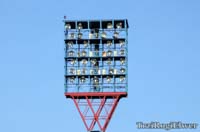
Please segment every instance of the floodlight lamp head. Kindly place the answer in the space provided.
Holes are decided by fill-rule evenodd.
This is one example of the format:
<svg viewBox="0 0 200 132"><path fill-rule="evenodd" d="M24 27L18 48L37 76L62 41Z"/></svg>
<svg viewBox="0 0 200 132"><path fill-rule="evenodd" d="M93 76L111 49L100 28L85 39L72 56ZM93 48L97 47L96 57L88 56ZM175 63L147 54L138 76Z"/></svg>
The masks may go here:
<svg viewBox="0 0 200 132"><path fill-rule="evenodd" d="M82 29L83 28L82 23L79 23L78 25L78 29Z"/></svg>
<svg viewBox="0 0 200 132"><path fill-rule="evenodd" d="M88 42L86 41L83 42L85 48L89 47L88 46Z"/></svg>
<svg viewBox="0 0 200 132"><path fill-rule="evenodd" d="M74 39L75 37L75 33L71 33L69 37L71 38L69 39Z"/></svg>
<svg viewBox="0 0 200 132"><path fill-rule="evenodd" d="M125 59L124 58L120 58L120 63L121 65L125 64Z"/></svg>
<svg viewBox="0 0 200 132"><path fill-rule="evenodd" d="M87 60L85 59L84 59L81 61L84 66L87 64Z"/></svg>
<svg viewBox="0 0 200 132"><path fill-rule="evenodd" d="M70 24L66 24L65 27L65 29L71 29L71 25Z"/></svg>
<svg viewBox="0 0 200 132"><path fill-rule="evenodd" d="M69 41L67 44L68 48L72 48L73 46L73 41Z"/></svg>
<svg viewBox="0 0 200 132"><path fill-rule="evenodd" d="M88 54L87 53L84 49L81 53L81 56L84 57Z"/></svg>
<svg viewBox="0 0 200 132"><path fill-rule="evenodd" d="M97 84L99 83L99 78L95 77L94 78L94 83Z"/></svg>
<svg viewBox="0 0 200 132"><path fill-rule="evenodd" d="M86 73L86 68L83 68L82 70L82 74L85 75Z"/></svg>
<svg viewBox="0 0 200 132"><path fill-rule="evenodd" d="M70 83L74 83L75 79L74 77L70 77L69 80Z"/></svg>
<svg viewBox="0 0 200 132"><path fill-rule="evenodd" d="M125 42L121 40L119 41L120 47L123 47L125 44Z"/></svg>
<svg viewBox="0 0 200 132"><path fill-rule="evenodd" d="M101 36L104 40L107 36L106 32L102 32Z"/></svg>
<svg viewBox="0 0 200 132"><path fill-rule="evenodd" d="M113 37L113 38L117 39L119 37L119 33L118 32L114 32Z"/></svg>
<svg viewBox="0 0 200 132"><path fill-rule="evenodd" d="M72 57L74 56L74 51L69 51L68 54L71 58Z"/></svg>
<svg viewBox="0 0 200 132"><path fill-rule="evenodd" d="M82 33L78 33L78 39L81 39L83 35Z"/></svg>
<svg viewBox="0 0 200 132"><path fill-rule="evenodd" d="M96 65L97 61L96 59L92 59L91 62L93 65Z"/></svg>
<svg viewBox="0 0 200 132"><path fill-rule="evenodd" d="M122 22L120 22L116 24L116 27L119 29L123 28L122 27Z"/></svg>
<svg viewBox="0 0 200 132"><path fill-rule="evenodd" d="M75 58L74 60L73 58L70 62L71 65L74 65L76 62Z"/></svg>
<svg viewBox="0 0 200 132"><path fill-rule="evenodd" d="M112 51L110 50L108 51L107 52L107 56L112 56Z"/></svg>
<svg viewBox="0 0 200 132"><path fill-rule="evenodd" d="M109 74L114 74L114 69L112 68L109 69Z"/></svg>
<svg viewBox="0 0 200 132"><path fill-rule="evenodd" d="M86 81L85 77L81 77L80 80L81 83L85 83Z"/></svg>
<svg viewBox="0 0 200 132"><path fill-rule="evenodd" d="M108 23L107 25L107 29L109 29L113 28L112 23Z"/></svg>
<svg viewBox="0 0 200 132"><path fill-rule="evenodd" d="M107 60L107 64L110 65L112 63L111 58L108 58Z"/></svg>
<svg viewBox="0 0 200 132"><path fill-rule="evenodd" d="M107 47L110 47L112 45L112 41L107 41Z"/></svg>
<svg viewBox="0 0 200 132"><path fill-rule="evenodd" d="M120 51L120 55L123 56L125 55L125 50L123 49L121 50Z"/></svg>
<svg viewBox="0 0 200 132"><path fill-rule="evenodd" d="M120 76L119 80L121 81L119 82L123 82L125 79L125 77L124 76Z"/></svg>
<svg viewBox="0 0 200 132"><path fill-rule="evenodd" d="M125 68L121 68L120 71L123 75L125 72Z"/></svg>
<svg viewBox="0 0 200 132"><path fill-rule="evenodd" d="M110 76L107 76L106 80L109 84L112 80Z"/></svg>
<svg viewBox="0 0 200 132"><path fill-rule="evenodd" d="M75 69L74 68L70 68L69 73L73 75L75 75Z"/></svg>

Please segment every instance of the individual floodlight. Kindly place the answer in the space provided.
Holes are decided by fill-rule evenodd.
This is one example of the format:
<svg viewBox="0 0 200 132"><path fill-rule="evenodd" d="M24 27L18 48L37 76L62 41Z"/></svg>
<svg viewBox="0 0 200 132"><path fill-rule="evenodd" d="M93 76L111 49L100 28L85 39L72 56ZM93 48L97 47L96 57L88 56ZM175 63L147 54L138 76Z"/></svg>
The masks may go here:
<svg viewBox="0 0 200 132"><path fill-rule="evenodd" d="M119 29L123 28L122 27L122 23L120 22L116 24L116 27Z"/></svg>
<svg viewBox="0 0 200 132"><path fill-rule="evenodd" d="M67 44L68 49L69 48L72 48L73 46L73 41L69 41Z"/></svg>
<svg viewBox="0 0 200 132"><path fill-rule="evenodd" d="M84 44L84 48L87 48L88 47L88 43L89 42L85 41L82 43Z"/></svg>
<svg viewBox="0 0 200 132"><path fill-rule="evenodd" d="M121 40L119 41L120 47L123 47L125 44L125 42Z"/></svg>
<svg viewBox="0 0 200 132"><path fill-rule="evenodd" d="M73 58L70 62L71 65L74 65L76 62L75 58L74 60Z"/></svg>
<svg viewBox="0 0 200 132"><path fill-rule="evenodd" d="M123 49L121 50L120 51L120 55L123 56L125 55L125 50Z"/></svg>
<svg viewBox="0 0 200 132"><path fill-rule="evenodd" d="M77 75L80 75L81 74L81 70L79 68L77 71Z"/></svg>
<svg viewBox="0 0 200 132"><path fill-rule="evenodd" d="M96 84L100 83L99 82L99 78L95 77L94 78L93 83Z"/></svg>
<svg viewBox="0 0 200 132"><path fill-rule="evenodd" d="M91 31L89 34L89 39L92 39L94 34L93 33L95 32Z"/></svg>
<svg viewBox="0 0 200 132"><path fill-rule="evenodd" d="M114 69L112 68L109 69L109 74L114 74Z"/></svg>
<svg viewBox="0 0 200 132"><path fill-rule="evenodd" d="M81 83L85 83L86 81L85 77L81 77L80 80Z"/></svg>
<svg viewBox="0 0 200 132"><path fill-rule="evenodd" d="M106 57L106 52L104 50L102 53L103 58L104 57Z"/></svg>
<svg viewBox="0 0 200 132"><path fill-rule="evenodd" d="M123 75L125 72L125 68L121 68L120 71Z"/></svg>
<svg viewBox="0 0 200 132"><path fill-rule="evenodd" d="M120 76L119 80L121 81L119 82L123 82L125 79L125 77L124 76Z"/></svg>
<svg viewBox="0 0 200 132"><path fill-rule="evenodd" d="M117 39L119 37L119 33L118 32L114 32L113 37L113 38Z"/></svg>
<svg viewBox="0 0 200 132"><path fill-rule="evenodd" d="M108 58L106 62L107 62L107 63L109 66L112 62L111 58Z"/></svg>
<svg viewBox="0 0 200 132"><path fill-rule="evenodd" d="M87 53L84 49L81 53L81 56L84 57L88 54Z"/></svg>
<svg viewBox="0 0 200 132"><path fill-rule="evenodd" d="M70 68L69 71L69 73L75 75L75 69L74 68Z"/></svg>
<svg viewBox="0 0 200 132"><path fill-rule="evenodd" d="M106 70L104 69L102 69L102 75L105 75L106 74Z"/></svg>
<svg viewBox="0 0 200 132"><path fill-rule="evenodd" d="M95 38L98 38L99 36L99 29L95 29L94 32Z"/></svg>
<svg viewBox="0 0 200 132"><path fill-rule="evenodd" d="M83 34L79 32L78 35L78 39L81 39L83 35Z"/></svg>
<svg viewBox="0 0 200 132"><path fill-rule="evenodd" d="M75 33L70 33L69 36L70 39L74 39L75 37Z"/></svg>
<svg viewBox="0 0 200 132"><path fill-rule="evenodd" d="M94 67L97 63L97 60L96 59L92 59L91 62Z"/></svg>
<svg viewBox="0 0 200 132"><path fill-rule="evenodd" d="M79 23L77 27L78 29L82 29L83 28L82 23Z"/></svg>
<svg viewBox="0 0 200 132"><path fill-rule="evenodd" d="M113 79L109 76L108 77L107 75L106 80L109 84L112 80Z"/></svg>
<svg viewBox="0 0 200 132"><path fill-rule="evenodd" d="M65 29L71 29L71 25L70 24L66 24L65 27Z"/></svg>
<svg viewBox="0 0 200 132"><path fill-rule="evenodd" d="M92 68L90 71L90 75L93 75L94 74L94 70Z"/></svg>
<svg viewBox="0 0 200 132"><path fill-rule="evenodd" d="M112 51L110 50L108 51L107 52L107 56L112 56Z"/></svg>
<svg viewBox="0 0 200 132"><path fill-rule="evenodd" d="M124 58L120 58L120 64L123 65L125 64L125 59Z"/></svg>
<svg viewBox="0 0 200 132"><path fill-rule="evenodd" d="M104 40L107 36L106 32L102 32L101 36Z"/></svg>
<svg viewBox="0 0 200 132"><path fill-rule="evenodd" d="M87 60L85 59L84 58L81 62L84 66L87 65Z"/></svg>
<svg viewBox="0 0 200 132"><path fill-rule="evenodd" d="M74 55L74 51L69 51L68 54L68 56L73 57Z"/></svg>
<svg viewBox="0 0 200 132"><path fill-rule="evenodd" d="M74 83L75 79L74 77L70 77L69 80L70 83Z"/></svg>
<svg viewBox="0 0 200 132"><path fill-rule="evenodd" d="M107 29L109 29L113 28L113 27L112 23L108 23L107 25Z"/></svg>
<svg viewBox="0 0 200 132"><path fill-rule="evenodd" d="M85 75L87 71L86 68L83 68L82 70L82 74Z"/></svg>
<svg viewBox="0 0 200 132"><path fill-rule="evenodd" d="M110 47L112 45L112 41L107 41L107 47Z"/></svg>

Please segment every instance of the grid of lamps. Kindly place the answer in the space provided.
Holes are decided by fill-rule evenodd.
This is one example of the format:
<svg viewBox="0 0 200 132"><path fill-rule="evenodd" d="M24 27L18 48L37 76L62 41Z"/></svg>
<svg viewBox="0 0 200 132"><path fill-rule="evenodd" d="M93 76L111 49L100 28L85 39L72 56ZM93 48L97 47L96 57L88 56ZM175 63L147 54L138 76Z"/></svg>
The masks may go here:
<svg viewBox="0 0 200 132"><path fill-rule="evenodd" d="M85 92L94 91L109 91L126 90L127 78L126 73L127 75L127 53L126 30L125 26L126 24L124 19L119 21L94 21L94 24L89 21L79 22L75 21L65 23L65 45L66 43L65 52L65 69L66 75L65 79L66 85L66 91L72 90L73 91L81 91Z"/></svg>

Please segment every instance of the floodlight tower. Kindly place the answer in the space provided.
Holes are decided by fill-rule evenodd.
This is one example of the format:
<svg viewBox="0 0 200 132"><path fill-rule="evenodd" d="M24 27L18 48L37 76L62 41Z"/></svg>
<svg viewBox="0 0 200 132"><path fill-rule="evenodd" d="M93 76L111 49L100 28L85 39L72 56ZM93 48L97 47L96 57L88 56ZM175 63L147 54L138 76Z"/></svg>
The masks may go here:
<svg viewBox="0 0 200 132"><path fill-rule="evenodd" d="M65 94L66 98L72 99L75 104L86 127L89 132L93 131L98 131L105 132L109 122L119 101L123 97L127 97L128 93L128 49L128 20L126 19L93 20L68 20L64 19L65 35Z"/></svg>

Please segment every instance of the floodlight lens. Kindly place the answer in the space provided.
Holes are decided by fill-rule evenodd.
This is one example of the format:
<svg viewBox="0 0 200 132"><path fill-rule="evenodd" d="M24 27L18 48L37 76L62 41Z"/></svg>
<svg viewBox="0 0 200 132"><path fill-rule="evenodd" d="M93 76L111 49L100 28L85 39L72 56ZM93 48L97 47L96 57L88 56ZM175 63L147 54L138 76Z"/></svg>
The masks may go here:
<svg viewBox="0 0 200 132"><path fill-rule="evenodd" d="M82 33L78 33L78 39L81 39L83 34Z"/></svg>
<svg viewBox="0 0 200 132"><path fill-rule="evenodd" d="M123 28L122 27L122 23L120 22L116 24L116 27L119 29Z"/></svg>
<svg viewBox="0 0 200 132"><path fill-rule="evenodd" d="M81 83L85 83L86 80L85 77L81 77L80 80Z"/></svg>
<svg viewBox="0 0 200 132"><path fill-rule="evenodd" d="M121 58L120 59L120 63L121 65L125 64L125 59Z"/></svg>
<svg viewBox="0 0 200 132"><path fill-rule="evenodd" d="M75 69L71 68L70 67L69 73L74 75L75 73Z"/></svg>
<svg viewBox="0 0 200 132"><path fill-rule="evenodd" d="M107 36L106 32L102 32L101 36L102 38L106 38Z"/></svg>
<svg viewBox="0 0 200 132"><path fill-rule="evenodd" d="M112 80L111 77L108 76L106 79L106 80L109 84Z"/></svg>
<svg viewBox="0 0 200 132"><path fill-rule="evenodd" d="M118 32L114 32L113 36L114 38L118 38L119 37L119 33Z"/></svg>
<svg viewBox="0 0 200 132"><path fill-rule="evenodd" d="M121 68L120 71L121 73L125 73L125 68Z"/></svg>
<svg viewBox="0 0 200 132"><path fill-rule="evenodd" d="M125 42L121 40L119 41L120 47L123 47L125 44Z"/></svg>
<svg viewBox="0 0 200 132"><path fill-rule="evenodd" d="M107 47L110 47L112 45L112 41L107 41Z"/></svg>
<svg viewBox="0 0 200 132"><path fill-rule="evenodd" d="M68 48L72 48L73 46L73 41L69 41L67 44Z"/></svg>
<svg viewBox="0 0 200 132"><path fill-rule="evenodd" d="M82 29L83 28L82 23L79 23L78 25L78 29Z"/></svg>
<svg viewBox="0 0 200 132"><path fill-rule="evenodd" d="M125 77L124 76L120 76L119 80L121 81L119 82L123 82L125 79Z"/></svg>
<svg viewBox="0 0 200 132"><path fill-rule="evenodd" d="M74 77L70 77L69 79L70 83L74 83L75 79Z"/></svg>
<svg viewBox="0 0 200 132"><path fill-rule="evenodd" d="M71 58L72 57L74 56L74 51L69 51L68 54Z"/></svg>
<svg viewBox="0 0 200 132"><path fill-rule="evenodd" d="M87 53L84 49L81 54L84 58L87 54Z"/></svg>
<svg viewBox="0 0 200 132"><path fill-rule="evenodd" d="M109 29L113 28L112 23L108 23L107 26L108 30Z"/></svg>
<svg viewBox="0 0 200 132"><path fill-rule="evenodd" d="M111 63L111 58L109 58L107 59L107 63L109 66L112 62Z"/></svg>
<svg viewBox="0 0 200 132"><path fill-rule="evenodd" d="M125 50L120 50L120 55L124 56L125 54Z"/></svg>
<svg viewBox="0 0 200 132"><path fill-rule="evenodd" d="M70 24L66 24L65 27L65 29L71 29L71 25Z"/></svg>
<svg viewBox="0 0 200 132"><path fill-rule="evenodd" d="M74 60L73 58L70 62L71 65L74 65L76 62L75 58Z"/></svg>
<svg viewBox="0 0 200 132"><path fill-rule="evenodd" d="M111 56L112 55L112 51L110 50L107 52L107 56Z"/></svg>
<svg viewBox="0 0 200 132"><path fill-rule="evenodd" d="M88 47L88 42L86 41L83 42L85 48Z"/></svg>
<svg viewBox="0 0 200 132"><path fill-rule="evenodd" d="M83 59L82 62L83 65L86 65L87 64L87 60L85 59Z"/></svg>

